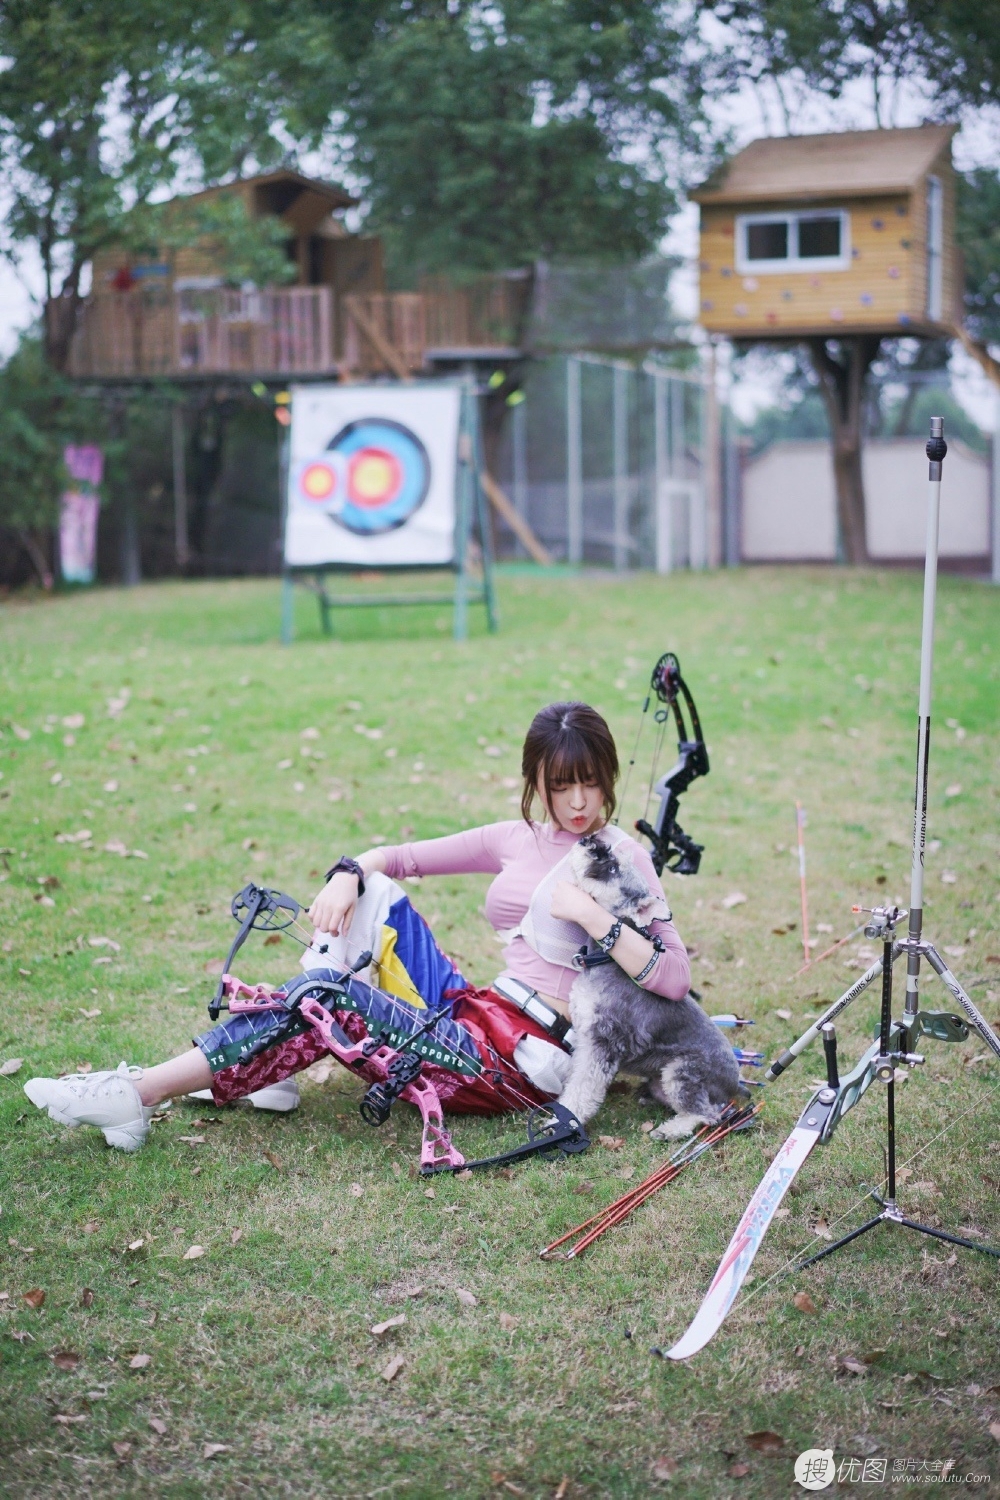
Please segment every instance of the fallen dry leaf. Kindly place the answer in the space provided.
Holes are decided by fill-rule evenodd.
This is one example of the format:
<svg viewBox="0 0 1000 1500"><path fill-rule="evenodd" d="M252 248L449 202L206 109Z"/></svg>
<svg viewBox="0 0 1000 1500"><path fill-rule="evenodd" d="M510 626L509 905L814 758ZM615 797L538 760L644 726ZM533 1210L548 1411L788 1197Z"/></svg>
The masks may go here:
<svg viewBox="0 0 1000 1500"><path fill-rule="evenodd" d="M677 1461L669 1456L662 1456L653 1463L652 1473L654 1480L663 1481L671 1479L677 1470Z"/></svg>
<svg viewBox="0 0 1000 1500"><path fill-rule="evenodd" d="M616 1151L622 1148L625 1144L625 1139L622 1137L603 1135L598 1135L599 1144L606 1149L612 1151Z"/></svg>
<svg viewBox="0 0 1000 1500"><path fill-rule="evenodd" d="M144 1246L144 1239L140 1238L129 1243L127 1249L129 1253L138 1253Z"/></svg>
<svg viewBox="0 0 1000 1500"><path fill-rule="evenodd" d="M361 1198L364 1194L364 1190L363 1185L357 1182L352 1182L349 1187L350 1195L356 1198Z"/></svg>
<svg viewBox="0 0 1000 1500"><path fill-rule="evenodd" d="M82 1227L82 1232L89 1235L95 1233L99 1227L99 1221L94 1220L85 1222Z"/></svg>
<svg viewBox="0 0 1000 1500"><path fill-rule="evenodd" d="M55 1366L62 1370L71 1372L76 1369L80 1359L79 1354L74 1351L66 1349L56 1350L52 1356L52 1360Z"/></svg>
<svg viewBox="0 0 1000 1500"><path fill-rule="evenodd" d="M129 1361L129 1368L137 1370L146 1368L151 1362L151 1356L145 1353L138 1353Z"/></svg>
<svg viewBox="0 0 1000 1500"><path fill-rule="evenodd" d="M989 1430L992 1437L1000 1444L1000 1421L991 1423Z"/></svg>
<svg viewBox="0 0 1000 1500"><path fill-rule="evenodd" d="M280 933L271 933L264 941L264 946L274 946L280 944L282 941L282 937Z"/></svg>
<svg viewBox="0 0 1000 1500"><path fill-rule="evenodd" d="M283 1170L283 1163L276 1153L268 1150L263 1153L266 1160L277 1170Z"/></svg>
<svg viewBox="0 0 1000 1500"><path fill-rule="evenodd" d="M23 1065L23 1059L19 1058L10 1058L0 1065L0 1076L9 1076L18 1072Z"/></svg>
<svg viewBox="0 0 1000 1500"><path fill-rule="evenodd" d="M792 1018L792 1012L786 1008L782 1008L775 1010L774 1015L785 1021L790 1021Z"/></svg>
<svg viewBox="0 0 1000 1500"><path fill-rule="evenodd" d="M642 1133L650 1133L655 1127L655 1121L643 1121L639 1127Z"/></svg>
<svg viewBox="0 0 1000 1500"><path fill-rule="evenodd" d="M182 1259L186 1261L192 1261L203 1257L206 1253L204 1247L199 1244L192 1244L185 1253Z"/></svg>
<svg viewBox="0 0 1000 1500"><path fill-rule="evenodd" d="M131 1456L132 1450L132 1444L127 1441L116 1441L112 1443L113 1451L118 1459L123 1462Z"/></svg>
<svg viewBox="0 0 1000 1500"><path fill-rule="evenodd" d="M35 1341L33 1335L26 1331L22 1330L10 1330L10 1336L16 1341L20 1343L27 1341Z"/></svg>
<svg viewBox="0 0 1000 1500"><path fill-rule="evenodd" d="M801 1312L811 1314L817 1314L819 1310L810 1295L807 1292L801 1291L794 1294L792 1301L794 1306Z"/></svg>
<svg viewBox="0 0 1000 1500"><path fill-rule="evenodd" d="M720 904L725 909L732 909L739 905L747 902L748 898L744 893L737 891L729 894L722 899Z"/></svg>
<svg viewBox="0 0 1000 1500"><path fill-rule="evenodd" d="M211 975L221 975L224 971L224 961L220 959L211 959L203 965L204 973Z"/></svg>
<svg viewBox="0 0 1000 1500"><path fill-rule="evenodd" d="M569 1476L564 1476L561 1480L553 1496L553 1500L566 1500L570 1482Z"/></svg>
<svg viewBox="0 0 1000 1500"><path fill-rule="evenodd" d="M388 1383L395 1379L402 1369L405 1362L403 1355L397 1355L392 1358L381 1371L382 1378Z"/></svg>
<svg viewBox="0 0 1000 1500"><path fill-rule="evenodd" d="M179 1141L192 1147L204 1144L206 1143L206 1138L200 1135L190 1136L183 1135L178 1137Z"/></svg>
<svg viewBox="0 0 1000 1500"><path fill-rule="evenodd" d="M750 1472L750 1466L745 1463L737 1463L730 1466L728 1470L728 1475L733 1478L742 1478L747 1476Z"/></svg>
<svg viewBox="0 0 1000 1500"><path fill-rule="evenodd" d="M203 1459L210 1459L230 1451L229 1446L221 1443L205 1443L203 1449Z"/></svg>
<svg viewBox="0 0 1000 1500"><path fill-rule="evenodd" d="M34 1288L23 1294L23 1299L32 1309L39 1310L44 1304L46 1295L45 1291L39 1288Z"/></svg>
<svg viewBox="0 0 1000 1500"><path fill-rule="evenodd" d="M474 1307L478 1305L478 1300L472 1292L462 1288L455 1288L455 1294L461 1304L467 1307Z"/></svg>
<svg viewBox="0 0 1000 1500"><path fill-rule="evenodd" d="M829 1241L832 1240L832 1234L824 1217L820 1217L812 1227L812 1231L816 1236Z"/></svg>
<svg viewBox="0 0 1000 1500"><path fill-rule="evenodd" d="M121 945L115 941L105 936L93 936L88 939L88 946L95 948L109 948L115 952L121 952Z"/></svg>
<svg viewBox="0 0 1000 1500"><path fill-rule="evenodd" d="M56 1414L53 1419L57 1424L64 1425L70 1425L83 1423L87 1421L87 1414L77 1414L73 1415L65 1414Z"/></svg>
<svg viewBox="0 0 1000 1500"><path fill-rule="evenodd" d="M149 1428L158 1435L162 1436L166 1434L167 1430L167 1424L160 1419L154 1417L149 1419L148 1424Z"/></svg>
<svg viewBox="0 0 1000 1500"><path fill-rule="evenodd" d="M319 1059L304 1070L304 1076L314 1083L319 1084L325 1083L333 1071L336 1065L335 1061L330 1055Z"/></svg>
<svg viewBox="0 0 1000 1500"><path fill-rule="evenodd" d="M594 1183L588 1180L584 1180L575 1186L572 1190L576 1195L587 1195L594 1191Z"/></svg>
<svg viewBox="0 0 1000 1500"><path fill-rule="evenodd" d="M80 1014L87 1020L95 1019L101 1016L102 1012L100 1009L96 1008L91 1009L79 1008Z"/></svg>
<svg viewBox="0 0 1000 1500"><path fill-rule="evenodd" d="M81 1305L86 1308L92 1307L94 1301L95 1295L92 1289L85 1287L81 1292L80 1299Z"/></svg>
<svg viewBox="0 0 1000 1500"><path fill-rule="evenodd" d="M519 1319L506 1312L499 1313L499 1322L502 1329L507 1332L515 1331L519 1326Z"/></svg>
<svg viewBox="0 0 1000 1500"><path fill-rule="evenodd" d="M390 1330L405 1325L407 1321L407 1317L405 1313L401 1313L384 1321L371 1326L370 1331L375 1337L380 1337Z"/></svg>
<svg viewBox="0 0 1000 1500"><path fill-rule="evenodd" d="M868 1373L868 1368L864 1361L852 1355L845 1355L840 1358L838 1362L838 1367L846 1373L859 1376L864 1375Z"/></svg>
<svg viewBox="0 0 1000 1500"><path fill-rule="evenodd" d="M243 1236L244 1231L240 1227L233 1230L231 1237L231 1245L233 1246L237 1245Z"/></svg>
<svg viewBox="0 0 1000 1500"><path fill-rule="evenodd" d="M756 1451L764 1453L771 1453L778 1452L785 1447L785 1440L775 1432L768 1430L763 1430L748 1434L744 1437L747 1444Z"/></svg>
<svg viewBox="0 0 1000 1500"><path fill-rule="evenodd" d="M425 1198L432 1199L436 1199L436 1192L433 1187L429 1187L423 1191Z"/></svg>

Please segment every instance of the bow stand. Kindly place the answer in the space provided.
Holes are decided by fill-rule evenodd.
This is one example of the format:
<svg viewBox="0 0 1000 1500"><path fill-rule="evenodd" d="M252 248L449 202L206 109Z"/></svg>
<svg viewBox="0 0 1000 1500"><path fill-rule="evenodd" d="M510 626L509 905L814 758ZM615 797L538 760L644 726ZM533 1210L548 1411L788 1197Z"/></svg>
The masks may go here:
<svg viewBox="0 0 1000 1500"><path fill-rule="evenodd" d="M763 1238L787 1190L817 1142L827 1144L844 1115L857 1104L873 1083L885 1085L887 1192L870 1191L879 1211L863 1224L798 1264L801 1268L825 1258L881 1224L890 1224L1000 1259L1000 1250L905 1217L897 1203L895 1079L925 1062L917 1048L922 1037L945 1042L964 1042L974 1029L995 1057L1000 1058L1000 1041L934 946L922 936L924 861L927 808L934 623L942 465L947 451L941 418L932 418L926 452L930 462L918 714L918 733L909 912L894 905L866 909L865 936L882 942L882 956L773 1062L764 1078L770 1082L780 1076L818 1035L822 1035L827 1067L827 1083L814 1093L785 1144L778 1151L738 1225L699 1310L684 1336L670 1349L655 1351L675 1360L690 1358L712 1338L735 1300ZM881 976L880 1017L874 1040L848 1075L840 1076L834 1019ZM922 958L934 970L964 1014L920 1009L918 984ZM892 964L905 953L907 962L906 995L901 1019L892 1019ZM897 929L908 916L907 936L897 936Z"/></svg>

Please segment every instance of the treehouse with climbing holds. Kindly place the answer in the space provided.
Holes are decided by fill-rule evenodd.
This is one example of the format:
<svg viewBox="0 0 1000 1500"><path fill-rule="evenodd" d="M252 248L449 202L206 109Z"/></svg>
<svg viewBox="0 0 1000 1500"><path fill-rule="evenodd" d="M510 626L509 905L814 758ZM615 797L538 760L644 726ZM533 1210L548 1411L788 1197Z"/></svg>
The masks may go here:
<svg viewBox="0 0 1000 1500"><path fill-rule="evenodd" d="M724 162L690 197L700 205L699 320L706 332L743 343L806 344L818 379L830 422L842 549L847 562L868 561L861 461L861 416L866 376L886 337L960 337L962 277L955 237L955 177L951 159L952 125L927 126L759 139Z"/></svg>

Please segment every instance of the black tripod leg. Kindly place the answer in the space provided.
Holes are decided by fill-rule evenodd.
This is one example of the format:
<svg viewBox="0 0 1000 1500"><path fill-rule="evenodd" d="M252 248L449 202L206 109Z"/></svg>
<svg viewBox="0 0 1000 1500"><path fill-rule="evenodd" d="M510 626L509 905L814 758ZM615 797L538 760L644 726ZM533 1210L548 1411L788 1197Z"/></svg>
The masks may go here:
<svg viewBox="0 0 1000 1500"><path fill-rule="evenodd" d="M1000 1259L1000 1250L976 1243L970 1240L911 1221L905 1218L900 1218L893 1221L908 1228L943 1241L986 1254Z"/></svg>
<svg viewBox="0 0 1000 1500"><path fill-rule="evenodd" d="M880 1214L831 1244L825 1247L819 1252L800 1263L800 1269L815 1263L838 1250L883 1222L883 1215Z"/></svg>

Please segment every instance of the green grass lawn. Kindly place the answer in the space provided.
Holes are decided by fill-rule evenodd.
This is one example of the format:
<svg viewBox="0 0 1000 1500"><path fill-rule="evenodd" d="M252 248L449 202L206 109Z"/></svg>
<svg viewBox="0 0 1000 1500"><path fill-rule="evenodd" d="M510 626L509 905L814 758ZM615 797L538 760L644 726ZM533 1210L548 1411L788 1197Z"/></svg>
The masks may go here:
<svg viewBox="0 0 1000 1500"><path fill-rule="evenodd" d="M418 1117L403 1105L377 1133L357 1117L361 1085L343 1072L304 1086L302 1109L288 1117L175 1104L134 1158L107 1150L98 1131L61 1129L26 1103L20 1086L31 1075L161 1060L207 1026L205 1006L233 930L227 903L249 878L308 899L338 853L515 816L520 739L533 711L553 698L584 697L606 713L627 759L652 661L675 649L700 707L713 769L685 798L681 822L706 848L701 875L666 885L707 1009L754 1016L748 1042L774 1055L866 965L856 941L802 978L794 802L806 805L811 918L839 937L852 928L851 903L907 896L921 582L914 574L792 569L677 576L501 578L502 633L456 646L442 610L352 611L321 641L312 600L299 597L296 646L280 649L276 583L174 584L5 604L0 611L1 1060L23 1058L20 1072L0 1077L0 1486L26 1496L617 1496L799 1495L791 1464L802 1449L937 1463L1000 1479L997 1262L886 1228L809 1272L789 1269L821 1218L840 1233L867 1214L859 1184L881 1180L884 1097L876 1086L804 1168L731 1316L707 1351L681 1368L650 1355L687 1326L745 1203L823 1068L818 1047L766 1091L761 1129L697 1164L575 1263L541 1263L538 1248L613 1199L665 1159L640 1128L651 1112L626 1091L609 1098L593 1133L625 1137L624 1147L463 1181L417 1179ZM926 926L988 1018L1000 1019L1000 590L945 577L939 593ZM997 1071L974 1036L964 1047L927 1042L927 1063L898 1093L905 1210L1000 1241ZM478 983L496 975L500 949L481 912L486 878L464 876L409 888L443 943ZM288 976L298 964L289 939L248 944L236 967L250 981ZM453 1134L468 1157L520 1138L519 1122L457 1119ZM879 1003L870 993L838 1025L845 1061L868 1044ZM642 812L651 740L647 731L622 821ZM746 1438L767 1429L783 1438L781 1450L760 1453ZM370 1326L403 1311L407 1322L377 1339ZM950 1010L945 990L928 978L926 1004ZM397 1353L405 1362L391 1384L380 1373Z"/></svg>

